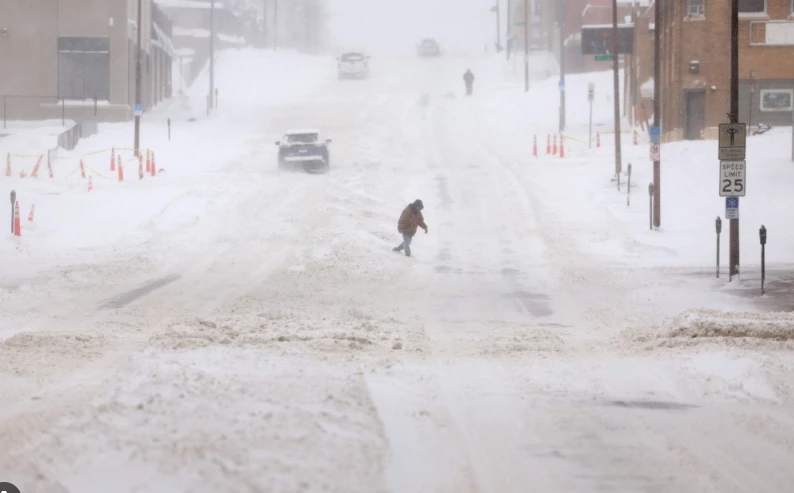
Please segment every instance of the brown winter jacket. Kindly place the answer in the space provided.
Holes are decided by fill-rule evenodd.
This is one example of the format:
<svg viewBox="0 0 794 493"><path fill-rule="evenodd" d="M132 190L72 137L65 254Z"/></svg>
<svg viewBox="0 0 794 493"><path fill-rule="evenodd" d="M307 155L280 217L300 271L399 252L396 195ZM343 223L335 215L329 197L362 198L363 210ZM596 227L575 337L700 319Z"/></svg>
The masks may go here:
<svg viewBox="0 0 794 493"><path fill-rule="evenodd" d="M423 229L427 229L422 213L414 208L413 204L409 204L403 211L398 222L398 232L402 234L407 234L412 237L416 234L417 230L420 225Z"/></svg>

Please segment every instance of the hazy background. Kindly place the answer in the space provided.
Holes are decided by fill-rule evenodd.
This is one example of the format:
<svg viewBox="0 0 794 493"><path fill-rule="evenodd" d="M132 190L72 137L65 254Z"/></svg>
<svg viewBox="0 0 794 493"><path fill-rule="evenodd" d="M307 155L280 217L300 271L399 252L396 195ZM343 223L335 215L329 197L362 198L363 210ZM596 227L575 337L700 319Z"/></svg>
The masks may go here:
<svg viewBox="0 0 794 493"><path fill-rule="evenodd" d="M496 35L495 16L489 9L496 3L490 0L327 0L328 26L332 47L337 50L350 49L360 49L377 54L398 54L415 53L417 43L424 37L433 37L439 41L445 52L483 53L487 42L489 50L493 50ZM504 32L504 21L501 28Z"/></svg>

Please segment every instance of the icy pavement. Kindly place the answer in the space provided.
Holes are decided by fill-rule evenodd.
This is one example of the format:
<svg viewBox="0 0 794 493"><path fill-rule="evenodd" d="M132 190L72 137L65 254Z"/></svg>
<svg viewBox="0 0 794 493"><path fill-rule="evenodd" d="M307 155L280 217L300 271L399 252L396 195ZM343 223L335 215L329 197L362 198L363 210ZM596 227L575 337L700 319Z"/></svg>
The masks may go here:
<svg viewBox="0 0 794 493"><path fill-rule="evenodd" d="M369 80L339 82L327 62L243 52L221 58L218 85L229 98L211 119L200 118L168 143L161 140L168 109L155 116L146 145L164 149L165 176L113 188L87 199L81 181L65 182L50 204L70 203L60 216L3 245L5 262L0 334L0 469L26 493L170 491L242 492L557 492L626 491L781 492L794 481L794 337L790 315L763 313L754 297L738 297L691 273L710 270L711 245L690 255L678 235L693 225L670 220L669 229L647 238L643 212L616 213L626 196L608 195L609 177L595 168L609 162L608 151L571 147L569 160L531 155L531 138L553 127L555 84L537 81L527 108L521 92L492 60L383 60ZM273 143L287 127L317 126L334 141L330 174L277 173ZM412 259L389 251L400 241L395 222L402 208L417 197L423 200L430 234L415 237ZM256 63L303 71L305 76L278 86ZM474 99L461 97L461 72L470 65L478 76ZM105 221L107 237L91 233L91 221L109 211L130 220ZM191 104L200 105L200 90L171 109L188 119Z"/></svg>

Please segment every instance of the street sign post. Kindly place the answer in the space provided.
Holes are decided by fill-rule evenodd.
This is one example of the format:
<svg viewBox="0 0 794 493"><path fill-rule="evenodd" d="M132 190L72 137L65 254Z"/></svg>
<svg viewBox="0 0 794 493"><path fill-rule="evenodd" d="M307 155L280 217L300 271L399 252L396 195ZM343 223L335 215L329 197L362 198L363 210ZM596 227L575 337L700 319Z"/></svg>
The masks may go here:
<svg viewBox="0 0 794 493"><path fill-rule="evenodd" d="M718 157L720 161L742 161L746 159L746 124L742 123L719 124L719 148Z"/></svg>
<svg viewBox="0 0 794 493"><path fill-rule="evenodd" d="M653 161L659 161L660 159L660 145L658 144L651 144L650 147L650 160Z"/></svg>
<svg viewBox="0 0 794 493"><path fill-rule="evenodd" d="M558 83L558 87L560 91L564 90L565 85L563 80L559 80Z"/></svg>
<svg viewBox="0 0 794 493"><path fill-rule="evenodd" d="M746 194L746 161L720 161L720 197L744 197Z"/></svg>
<svg viewBox="0 0 794 493"><path fill-rule="evenodd" d="M593 104L594 98L594 82L593 84L592 82L588 84L588 101Z"/></svg>
<svg viewBox="0 0 794 493"><path fill-rule="evenodd" d="M651 143L654 144L660 144L660 140L661 136L660 127L655 126L651 126L653 127L650 127L650 133Z"/></svg>
<svg viewBox="0 0 794 493"><path fill-rule="evenodd" d="M726 219L739 219L739 197L726 197Z"/></svg>
<svg viewBox="0 0 794 493"><path fill-rule="evenodd" d="M134 109L135 115L139 117L142 116L143 110L142 105L140 104L136 104Z"/></svg>

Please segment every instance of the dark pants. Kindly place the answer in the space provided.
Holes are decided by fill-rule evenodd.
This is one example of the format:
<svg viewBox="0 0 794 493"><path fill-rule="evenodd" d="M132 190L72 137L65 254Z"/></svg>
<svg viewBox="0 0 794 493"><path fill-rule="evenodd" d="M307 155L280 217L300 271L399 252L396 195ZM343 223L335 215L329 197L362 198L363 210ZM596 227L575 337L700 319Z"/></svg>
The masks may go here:
<svg viewBox="0 0 794 493"><path fill-rule="evenodd" d="M405 256L411 256L410 245L413 237L407 234L403 234L403 242L398 246L394 248L394 251L400 251L405 250Z"/></svg>
<svg viewBox="0 0 794 493"><path fill-rule="evenodd" d="M467 96L468 96L472 95L473 91L473 84L466 83L466 92Z"/></svg>

